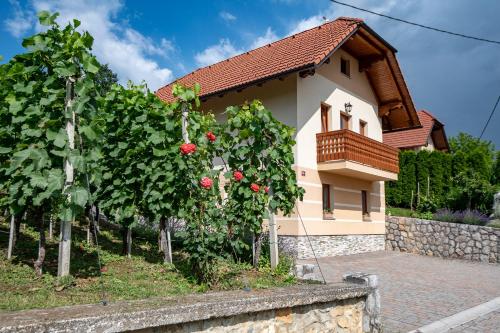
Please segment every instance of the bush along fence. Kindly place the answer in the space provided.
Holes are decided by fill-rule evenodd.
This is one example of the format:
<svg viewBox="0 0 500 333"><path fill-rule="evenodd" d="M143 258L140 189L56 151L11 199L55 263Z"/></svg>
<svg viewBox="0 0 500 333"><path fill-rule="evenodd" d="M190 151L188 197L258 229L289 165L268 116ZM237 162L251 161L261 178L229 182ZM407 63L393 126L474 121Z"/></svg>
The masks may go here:
<svg viewBox="0 0 500 333"><path fill-rule="evenodd" d="M423 255L463 259L477 261L496 263L500 262L500 229L482 226L436 221L402 217L388 217L386 219L386 249L419 254Z"/></svg>

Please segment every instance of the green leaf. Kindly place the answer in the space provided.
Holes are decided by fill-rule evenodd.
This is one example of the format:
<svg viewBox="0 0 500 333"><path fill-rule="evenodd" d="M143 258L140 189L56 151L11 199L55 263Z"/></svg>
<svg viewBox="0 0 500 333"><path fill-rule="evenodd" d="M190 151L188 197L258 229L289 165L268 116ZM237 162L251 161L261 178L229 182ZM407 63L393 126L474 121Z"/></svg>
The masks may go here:
<svg viewBox="0 0 500 333"><path fill-rule="evenodd" d="M60 67L54 68L54 72L60 75L60 76L67 77L74 76L76 73L76 68L74 64L64 67Z"/></svg>
<svg viewBox="0 0 500 333"><path fill-rule="evenodd" d="M81 207L85 207L89 198L87 190L85 188L77 186L74 186L71 190L70 192L71 196L71 202L77 206Z"/></svg>
<svg viewBox="0 0 500 333"><path fill-rule="evenodd" d="M95 57L89 55L85 55L83 59L83 66L85 70L91 73L95 74L99 71L100 65L96 59L95 58Z"/></svg>
<svg viewBox="0 0 500 333"><path fill-rule="evenodd" d="M56 136L53 142L53 143L56 147L61 148L65 147L67 138L67 134L61 129Z"/></svg>
<svg viewBox="0 0 500 333"><path fill-rule="evenodd" d="M30 182L31 186L36 187L43 189L47 187L48 183L46 177L45 177L40 174L32 174L31 177Z"/></svg>
<svg viewBox="0 0 500 333"><path fill-rule="evenodd" d="M79 132L83 134L85 137L91 141L94 141L97 137L97 135L93 129L89 126L80 126L79 128Z"/></svg>
<svg viewBox="0 0 500 333"><path fill-rule="evenodd" d="M153 155L158 157L165 156L168 154L168 150L163 150L155 148L153 148Z"/></svg>
<svg viewBox="0 0 500 333"><path fill-rule="evenodd" d="M50 12L46 11L40 11L37 15L39 19L40 24L45 26L49 26L55 24L55 21L56 19L59 15L59 13L56 13L52 15L50 15Z"/></svg>
<svg viewBox="0 0 500 333"><path fill-rule="evenodd" d="M0 154L6 154L12 151L12 148L2 147L0 147Z"/></svg>

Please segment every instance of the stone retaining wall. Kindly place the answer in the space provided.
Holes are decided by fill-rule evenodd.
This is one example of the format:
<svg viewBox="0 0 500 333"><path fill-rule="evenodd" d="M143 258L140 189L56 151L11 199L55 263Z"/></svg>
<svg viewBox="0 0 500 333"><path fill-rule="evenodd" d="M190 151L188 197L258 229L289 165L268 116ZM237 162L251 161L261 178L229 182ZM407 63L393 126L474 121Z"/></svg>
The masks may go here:
<svg viewBox="0 0 500 333"><path fill-rule="evenodd" d="M292 287L262 290L221 292L191 295L177 298L155 298L137 301L111 303L107 306L97 305L86 305L39 310L32 310L13 312L0 312L0 333L47 332L201 332L275 332L342 332L346 333L379 332L379 313L376 284L369 283L375 281L377 277L353 274L346 277L351 283L343 283L322 285L314 284L297 285Z"/></svg>
<svg viewBox="0 0 500 333"><path fill-rule="evenodd" d="M386 216L386 249L432 256L436 256L448 258L455 258L494 263L500 262L500 230L489 227L427 220L413 218L397 217L392 217Z"/></svg>
<svg viewBox="0 0 500 333"><path fill-rule="evenodd" d="M279 235L279 245L280 249L297 259L310 259L315 257L311 248L311 244L317 257L325 257L346 255L385 250L385 235L340 235L318 236L309 236L309 242L306 236L289 236Z"/></svg>

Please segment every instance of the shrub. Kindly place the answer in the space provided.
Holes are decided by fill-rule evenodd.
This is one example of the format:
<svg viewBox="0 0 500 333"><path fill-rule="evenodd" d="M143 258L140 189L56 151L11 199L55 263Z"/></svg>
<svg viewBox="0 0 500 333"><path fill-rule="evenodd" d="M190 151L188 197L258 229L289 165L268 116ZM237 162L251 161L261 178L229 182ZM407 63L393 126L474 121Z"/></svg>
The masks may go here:
<svg viewBox="0 0 500 333"><path fill-rule="evenodd" d="M422 196L417 206L417 211L420 213L428 213L426 212L434 213L438 207L432 197L430 197Z"/></svg>
<svg viewBox="0 0 500 333"><path fill-rule="evenodd" d="M440 209L434 214L433 218L438 221L447 222L451 222L456 223L460 222L457 213L447 208L443 208L445 209Z"/></svg>
<svg viewBox="0 0 500 333"><path fill-rule="evenodd" d="M447 209L441 209L437 211L434 215L434 219L438 221L457 223L462 223L476 225L485 225L488 221L488 216L484 214L477 210L451 211L453 210Z"/></svg>
<svg viewBox="0 0 500 333"><path fill-rule="evenodd" d="M489 221L488 216L484 214L477 210L467 210L463 212L463 215L462 222L467 224L480 225L484 225Z"/></svg>

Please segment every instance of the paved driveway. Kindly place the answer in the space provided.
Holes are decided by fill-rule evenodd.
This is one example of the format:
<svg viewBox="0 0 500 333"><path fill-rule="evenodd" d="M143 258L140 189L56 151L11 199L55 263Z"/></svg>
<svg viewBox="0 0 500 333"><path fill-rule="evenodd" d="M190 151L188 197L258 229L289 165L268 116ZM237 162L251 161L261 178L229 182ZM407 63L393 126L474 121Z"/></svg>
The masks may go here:
<svg viewBox="0 0 500 333"><path fill-rule="evenodd" d="M462 260L451 260L390 251L381 251L364 254L318 259L328 282L334 282L339 281L344 273L351 272L360 272L378 274L380 282L381 300L384 329L385 333L407 332L480 304L500 296L500 264L479 263ZM496 312L476 320L484 329L476 331L473 322L452 332L500 332L500 316Z"/></svg>

